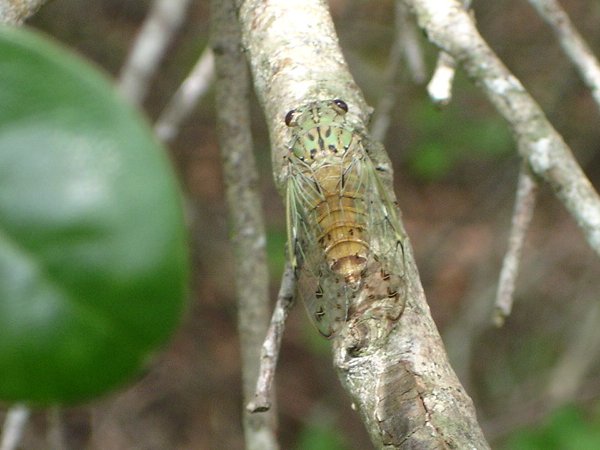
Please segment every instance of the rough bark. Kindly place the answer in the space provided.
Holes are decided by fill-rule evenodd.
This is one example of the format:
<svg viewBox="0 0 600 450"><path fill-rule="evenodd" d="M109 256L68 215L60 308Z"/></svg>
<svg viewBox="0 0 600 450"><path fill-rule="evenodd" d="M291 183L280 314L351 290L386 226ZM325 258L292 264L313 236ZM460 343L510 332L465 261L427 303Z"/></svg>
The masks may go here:
<svg viewBox="0 0 600 450"><path fill-rule="evenodd" d="M473 448L482 449L489 448L478 425L472 403L461 386L448 362L439 334L431 318L408 241L405 241L406 268L395 268L405 272L407 307L387 340L372 342L357 355L351 352L350 333L340 333L334 340L334 365L357 410L361 414L375 447L389 449L412 448ZM315 100L341 98L349 105L348 117L358 133L366 134L365 124L370 112L349 71L340 49L331 19L325 3L319 0L238 0L243 42L253 72L255 89L265 111L271 137L274 174L279 189L283 192L286 176L284 156L288 150L290 137L284 123L284 117L289 110ZM388 158L380 146L371 145L369 153L382 173L386 173L388 189L391 176Z"/></svg>

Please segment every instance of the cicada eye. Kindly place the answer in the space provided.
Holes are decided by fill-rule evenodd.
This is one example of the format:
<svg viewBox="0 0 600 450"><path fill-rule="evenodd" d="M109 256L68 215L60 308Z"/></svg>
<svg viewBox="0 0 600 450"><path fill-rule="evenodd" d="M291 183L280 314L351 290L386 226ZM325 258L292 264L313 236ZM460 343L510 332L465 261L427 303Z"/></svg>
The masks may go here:
<svg viewBox="0 0 600 450"><path fill-rule="evenodd" d="M286 114L285 118L285 122L287 126L291 126L291 123L294 117L296 110L291 110Z"/></svg>
<svg viewBox="0 0 600 450"><path fill-rule="evenodd" d="M339 99L335 99L334 101L333 99L334 104L336 105L345 112L349 111L348 110L348 106L343 100Z"/></svg>

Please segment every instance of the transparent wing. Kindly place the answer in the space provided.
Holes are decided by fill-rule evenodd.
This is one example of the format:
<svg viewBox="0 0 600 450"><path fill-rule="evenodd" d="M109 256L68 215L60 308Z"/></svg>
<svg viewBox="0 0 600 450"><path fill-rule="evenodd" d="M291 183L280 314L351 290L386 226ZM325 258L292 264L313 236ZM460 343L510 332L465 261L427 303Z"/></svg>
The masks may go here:
<svg viewBox="0 0 600 450"><path fill-rule="evenodd" d="M373 252L382 263L387 266L397 266L401 268L399 275L404 275L404 263L403 242L405 238L399 224L397 207L391 200L370 158L366 155L362 167L363 175L366 185L371 187L366 190L365 201L367 208L369 221L368 226L371 231L371 248Z"/></svg>
<svg viewBox="0 0 600 450"><path fill-rule="evenodd" d="M334 189L329 185L326 191L308 167L299 161L290 163L287 191L288 252L298 280L298 292L314 324L323 335L329 337L336 333L350 317L385 319L390 323L399 318L404 308L404 266L403 237L397 216L396 207L389 197L372 162L359 141L355 141L344 157L334 165L341 169L337 176L333 170L330 175L339 181ZM325 195L331 195L337 191L340 197L351 199L352 207L343 220L357 222L357 228L364 227L369 250L367 262L358 285L350 286L342 277L331 270L319 238L322 234L315 212L316 206L326 202ZM329 184L328 177L321 180Z"/></svg>
<svg viewBox="0 0 600 450"><path fill-rule="evenodd" d="M322 335L332 337L346 320L351 299L354 293L344 282L332 272L328 265L322 248L318 241L320 230L314 228L314 220L307 216L311 212L307 205L314 205L322 201L322 193L314 179L307 177L292 164L290 168L290 174L288 179L286 204L288 231L288 250L298 281L298 294L302 299L311 320Z"/></svg>
<svg viewBox="0 0 600 450"><path fill-rule="evenodd" d="M357 309L372 308L371 315L383 316L394 322L399 318L404 308L405 300L405 264L403 244L404 238L399 222L396 205L391 200L370 158L365 154L360 166L360 178L366 187L364 200L367 213L367 228L369 232L369 242L371 253L363 278L363 291L357 302Z"/></svg>
<svg viewBox="0 0 600 450"><path fill-rule="evenodd" d="M403 276L404 272L404 259L402 246L404 238L397 215L397 207L391 200L373 163L363 148L361 144L354 149L353 154L345 165L346 169L342 176L346 181L342 186L340 194L344 195L346 192L359 193L358 197L362 199L357 203L356 208L363 212L366 219L366 225L370 250L373 258L383 266L390 269L397 265L402 269L398 275Z"/></svg>

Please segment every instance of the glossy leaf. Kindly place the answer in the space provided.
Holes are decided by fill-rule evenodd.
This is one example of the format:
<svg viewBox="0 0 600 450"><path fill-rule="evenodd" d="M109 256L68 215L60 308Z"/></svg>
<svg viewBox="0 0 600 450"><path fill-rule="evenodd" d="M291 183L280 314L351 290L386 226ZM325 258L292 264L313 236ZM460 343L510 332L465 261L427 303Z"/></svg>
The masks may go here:
<svg viewBox="0 0 600 450"><path fill-rule="evenodd" d="M93 68L45 38L20 29L0 28L0 400L40 403L73 402L102 393L139 371L153 350L165 341L178 322L185 297L188 260L180 193L166 154L138 114L118 97L109 82Z"/></svg>

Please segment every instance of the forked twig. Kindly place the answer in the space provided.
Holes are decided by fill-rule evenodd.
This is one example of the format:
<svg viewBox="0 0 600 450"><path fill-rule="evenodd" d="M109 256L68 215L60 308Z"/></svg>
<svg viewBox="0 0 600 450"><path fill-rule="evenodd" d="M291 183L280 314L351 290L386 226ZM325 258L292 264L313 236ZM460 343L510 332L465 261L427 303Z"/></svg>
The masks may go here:
<svg viewBox="0 0 600 450"><path fill-rule="evenodd" d="M255 398L247 406L248 412L260 412L267 411L271 405L272 388L274 376L279 354L286 319L294 303L294 294L296 285L296 281L293 269L289 261L285 267L280 288L268 331L263 344L261 352L261 360L258 378L256 388Z"/></svg>
<svg viewBox="0 0 600 450"><path fill-rule="evenodd" d="M502 326L505 320L510 314L514 298L516 279L518 275L521 255L525 237L532 218L536 200L537 190L537 183L530 172L527 166L523 164L520 171L516 197L507 251L504 258L499 280L493 317L493 322L498 326Z"/></svg>
<svg viewBox="0 0 600 450"><path fill-rule="evenodd" d="M376 448L489 448L478 425L473 405L449 365L441 340L429 313L407 238L403 262L394 260L392 271L404 269L406 307L399 323L385 339L373 339L357 353L353 352L355 341L350 333L339 333L333 339L333 364L343 385L360 415ZM264 109L271 139L274 177L278 188L284 193L289 174L285 156L289 153L290 131L283 119L289 111L300 105L327 99L342 99L348 106L348 124L359 133L363 133L369 110L349 71L339 46L331 16L323 0L236 0L243 32L243 44L253 72L255 92ZM370 152L373 162L380 167L390 163L382 147L371 145ZM381 245L395 245L398 241L390 234ZM437 8L441 0L430 0ZM365 141L373 139L365 132Z"/></svg>

